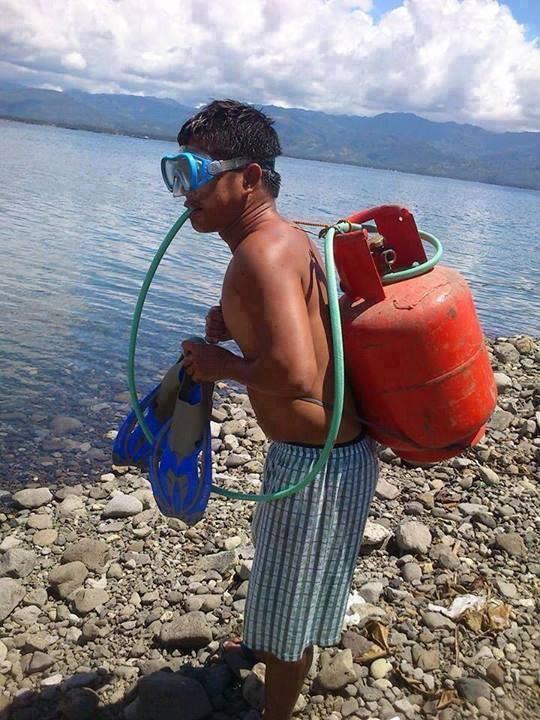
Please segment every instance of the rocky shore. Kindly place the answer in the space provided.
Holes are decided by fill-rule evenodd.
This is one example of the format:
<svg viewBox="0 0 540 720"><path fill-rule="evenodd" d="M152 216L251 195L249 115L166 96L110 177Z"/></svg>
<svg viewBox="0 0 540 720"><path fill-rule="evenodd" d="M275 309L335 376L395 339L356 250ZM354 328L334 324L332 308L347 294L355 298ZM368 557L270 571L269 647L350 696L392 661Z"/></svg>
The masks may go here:
<svg viewBox="0 0 540 720"><path fill-rule="evenodd" d="M219 641L240 633L253 553L249 527L254 505L212 497L204 520L192 528L158 514L146 476L131 468L112 467L110 472L78 484L43 487L38 476L32 486L16 492L0 491L0 720L92 720L104 718L135 720L224 720L255 716L264 695L264 664L252 667L237 656L220 657ZM380 449L381 474L355 575L341 647L317 650L295 716L308 720L413 720L417 718L504 720L540 718L540 677L539 578L540 342L528 337L489 341L500 397L485 440L465 455L427 469L405 467L388 449ZM216 483L255 492L259 487L266 442L245 396L229 392L215 397L212 427ZM57 433L71 418L53 418Z"/></svg>

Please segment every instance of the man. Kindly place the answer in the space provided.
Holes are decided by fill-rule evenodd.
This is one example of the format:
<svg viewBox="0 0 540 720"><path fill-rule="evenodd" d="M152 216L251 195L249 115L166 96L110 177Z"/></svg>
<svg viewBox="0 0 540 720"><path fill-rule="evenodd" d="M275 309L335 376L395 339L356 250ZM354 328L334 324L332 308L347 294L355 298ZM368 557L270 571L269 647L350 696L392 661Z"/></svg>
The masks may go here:
<svg viewBox="0 0 540 720"><path fill-rule="evenodd" d="M277 213L275 201L281 183L273 162L282 151L271 120L255 108L231 100L212 102L184 124L177 139L185 155L170 163L168 186L178 194L185 194L193 228L202 233L217 232L233 253L224 278L221 301L207 315L207 338L212 344L183 343L185 369L197 381L233 380L246 386L259 424L272 441L265 464L262 492L274 492L302 479L316 461L327 436L333 394L333 374L325 276L319 252L309 238ZM339 642L353 572L378 472L371 441L365 437L356 415L350 388L346 390L344 415L335 447L325 470L304 490L288 498L258 505L252 522L256 549L245 612L244 641L266 664L265 720L287 720L291 715L312 658L312 645L329 646ZM244 354L240 357L217 344L233 338ZM241 651L242 646L230 642L228 652Z"/></svg>

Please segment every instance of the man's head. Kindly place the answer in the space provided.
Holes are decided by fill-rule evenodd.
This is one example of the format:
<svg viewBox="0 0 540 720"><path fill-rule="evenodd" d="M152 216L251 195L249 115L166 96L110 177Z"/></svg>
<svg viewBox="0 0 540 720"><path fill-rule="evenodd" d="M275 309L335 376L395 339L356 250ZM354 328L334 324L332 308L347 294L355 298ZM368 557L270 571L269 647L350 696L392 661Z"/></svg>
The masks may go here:
<svg viewBox="0 0 540 720"><path fill-rule="evenodd" d="M206 106L194 116L185 122L178 134L177 139L180 146L204 148L213 159L226 160L239 157L248 158L261 164L263 184L274 199L278 197L281 179L279 174L273 168L275 158L281 154L280 143L271 119L261 111L252 106L232 100L216 100Z"/></svg>
<svg viewBox="0 0 540 720"><path fill-rule="evenodd" d="M178 142L183 150L221 161L243 160L240 167L222 172L208 182L208 176L198 189L186 191L186 206L196 210L191 217L192 227L201 232L218 232L236 222L249 208L271 202L279 195L280 175L274 170L274 158L282 153L279 140L271 119L254 107L231 100L212 102L185 123L178 134Z"/></svg>

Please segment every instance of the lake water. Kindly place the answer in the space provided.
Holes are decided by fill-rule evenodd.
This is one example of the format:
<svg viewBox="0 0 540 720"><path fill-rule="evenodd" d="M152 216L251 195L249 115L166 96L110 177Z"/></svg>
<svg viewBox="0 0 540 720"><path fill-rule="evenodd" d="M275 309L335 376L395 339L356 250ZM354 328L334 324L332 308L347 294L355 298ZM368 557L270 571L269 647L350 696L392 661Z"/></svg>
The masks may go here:
<svg viewBox="0 0 540 720"><path fill-rule="evenodd" d="M37 478L45 482L56 477L80 481L108 468L110 441L104 437L125 413L126 404L113 399L126 389L126 357L132 312L143 277L163 236L182 210L181 202L173 200L162 184L159 167L161 155L174 149L169 143L0 121L0 243L2 272L0 286L0 441L2 488ZM284 180L278 208L289 218L331 222L363 208L386 203L399 203L413 211L419 227L440 237L445 247L444 263L459 269L470 282L484 329L490 335L540 334L539 234L540 194L533 191L333 164L283 158L277 164ZM160 266L146 304L138 342L137 367L138 388L143 391L154 385L162 370L176 359L180 341L188 335L203 333L206 308L219 300L221 279L228 261L228 249L218 236L200 236L185 226ZM82 420L83 428L68 438L54 438L49 426L56 415L68 415Z"/></svg>

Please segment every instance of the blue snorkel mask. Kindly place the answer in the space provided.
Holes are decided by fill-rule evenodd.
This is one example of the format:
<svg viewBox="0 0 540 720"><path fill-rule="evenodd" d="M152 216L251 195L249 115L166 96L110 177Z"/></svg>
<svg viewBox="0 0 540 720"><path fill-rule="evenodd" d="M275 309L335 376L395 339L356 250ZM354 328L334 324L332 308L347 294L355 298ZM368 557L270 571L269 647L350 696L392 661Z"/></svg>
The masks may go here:
<svg viewBox="0 0 540 720"><path fill-rule="evenodd" d="M161 161L161 172L167 189L176 197L182 196L189 192L196 190L222 173L232 170L243 168L251 162L255 162L265 169L274 169L274 161L253 159L245 157L225 160L215 160L207 156L192 152L181 147L182 152L177 154L164 156Z"/></svg>
<svg viewBox="0 0 540 720"><path fill-rule="evenodd" d="M184 195L199 188L224 172L244 167L250 162L249 158L237 158L226 160L214 160L206 156L184 150L177 155L167 155L161 159L161 170L164 181L169 191L176 197Z"/></svg>

